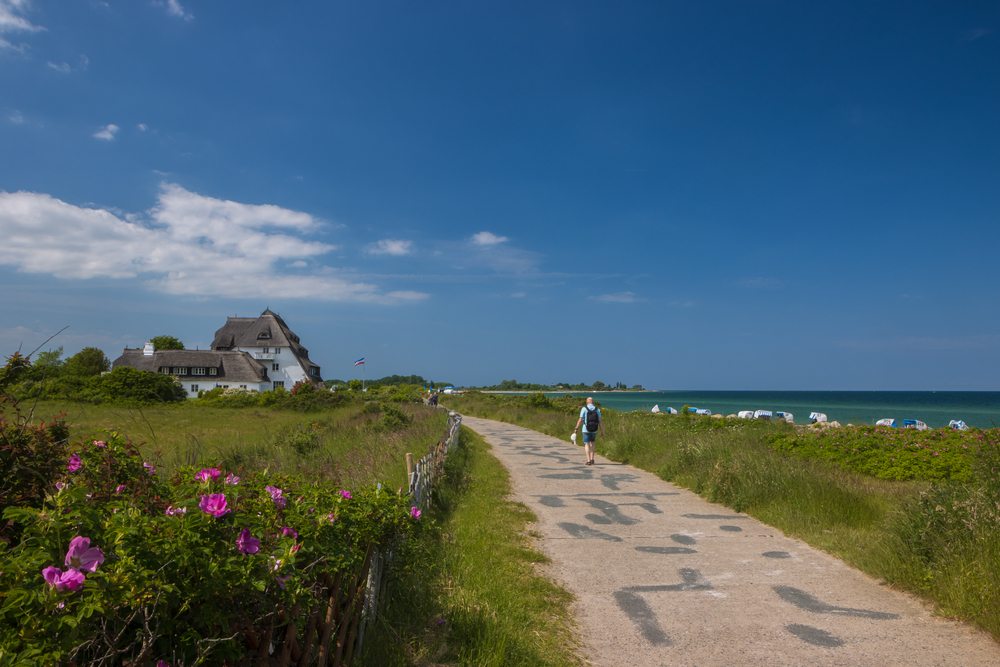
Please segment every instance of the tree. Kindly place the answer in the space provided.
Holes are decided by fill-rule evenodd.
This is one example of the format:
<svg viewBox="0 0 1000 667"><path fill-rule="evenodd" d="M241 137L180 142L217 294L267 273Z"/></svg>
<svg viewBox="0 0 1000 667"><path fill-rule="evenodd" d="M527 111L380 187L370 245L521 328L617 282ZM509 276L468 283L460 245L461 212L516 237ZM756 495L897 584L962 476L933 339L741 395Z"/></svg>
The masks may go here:
<svg viewBox="0 0 1000 667"><path fill-rule="evenodd" d="M66 374L82 376L94 376L110 369L110 362L103 352L103 351L95 347L87 347L71 357L65 363L63 369Z"/></svg>
<svg viewBox="0 0 1000 667"><path fill-rule="evenodd" d="M184 350L185 348L183 343L176 338L171 336L162 335L151 338L155 350Z"/></svg>

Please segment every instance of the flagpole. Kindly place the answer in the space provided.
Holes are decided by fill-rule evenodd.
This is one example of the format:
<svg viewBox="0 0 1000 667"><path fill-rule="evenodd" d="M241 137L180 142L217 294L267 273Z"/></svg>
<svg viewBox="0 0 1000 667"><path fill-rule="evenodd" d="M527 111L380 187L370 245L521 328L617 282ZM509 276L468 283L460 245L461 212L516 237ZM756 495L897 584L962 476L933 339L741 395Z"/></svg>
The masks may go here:
<svg viewBox="0 0 1000 667"><path fill-rule="evenodd" d="M363 393L365 390L365 383L366 377L365 368L366 364L362 362L363 372Z"/></svg>

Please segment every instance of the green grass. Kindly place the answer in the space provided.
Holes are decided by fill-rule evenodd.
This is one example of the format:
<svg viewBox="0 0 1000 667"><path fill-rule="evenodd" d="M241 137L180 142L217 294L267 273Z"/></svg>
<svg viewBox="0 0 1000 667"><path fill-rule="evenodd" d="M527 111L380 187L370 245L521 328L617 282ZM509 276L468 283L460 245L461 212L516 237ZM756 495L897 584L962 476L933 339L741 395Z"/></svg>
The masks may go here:
<svg viewBox="0 0 1000 667"><path fill-rule="evenodd" d="M606 438L598 438L597 452L612 460L625 462L692 490L708 500L744 512L833 555L897 588L918 594L936 603L939 613L967 620L1000 639L1000 462L1000 450L995 431L982 432L974 465L962 465L962 481L884 480L852 470L843 457L805 456L819 445L799 446L795 452L781 452L769 444L803 439L787 424L706 418L603 411ZM526 426L566 440L576 422L576 413L567 414L567 406L544 406L474 394L445 401L450 409ZM815 442L850 442L855 449L859 437L834 432L815 437ZM905 444L887 441L883 450L905 449Z"/></svg>
<svg viewBox="0 0 1000 667"><path fill-rule="evenodd" d="M426 518L436 523L410 547L421 552L418 568L394 584L388 604L375 632L365 638L364 665L469 665L507 667L582 665L576 654L568 607L573 596L536 572L537 566L549 560L532 546L532 540L525 531L536 518L524 505L510 501L510 477L481 437L463 427L459 448L448 457L445 480L435 493L435 506Z"/></svg>
<svg viewBox="0 0 1000 667"><path fill-rule="evenodd" d="M310 477L328 479L346 487L383 482L397 486L406 485L405 453L411 452L420 457L444 434L447 417L446 412L417 405L400 405L413 418L411 424L397 431L379 429L380 411L355 400L345 405L330 409L307 413L269 408L229 408L200 405L193 401L174 405L138 409L68 402L39 402L34 408L35 421L63 413L70 427L70 441L99 439L104 432L115 429L141 446L144 452L153 461L159 451L158 465L166 475L182 465L191 465L200 460L213 459L226 471L267 471L277 474L306 474ZM25 402L21 408L30 408L32 404Z"/></svg>

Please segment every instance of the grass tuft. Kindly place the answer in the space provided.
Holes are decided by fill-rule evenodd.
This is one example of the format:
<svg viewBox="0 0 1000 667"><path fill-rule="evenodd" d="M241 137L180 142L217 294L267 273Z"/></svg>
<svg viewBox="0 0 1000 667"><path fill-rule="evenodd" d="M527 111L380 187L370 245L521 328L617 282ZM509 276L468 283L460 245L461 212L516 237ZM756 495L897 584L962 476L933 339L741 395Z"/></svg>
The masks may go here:
<svg viewBox="0 0 1000 667"><path fill-rule="evenodd" d="M583 664L575 655L569 607L573 595L535 571L549 559L534 547L526 529L537 519L525 505L510 500L510 477L481 437L463 427L459 448L449 456L444 480L435 493L435 506L427 515L436 525L419 539L423 557L420 567L395 583L376 635L366 645L362 661L367 665L419 665L548 666L557 667Z"/></svg>

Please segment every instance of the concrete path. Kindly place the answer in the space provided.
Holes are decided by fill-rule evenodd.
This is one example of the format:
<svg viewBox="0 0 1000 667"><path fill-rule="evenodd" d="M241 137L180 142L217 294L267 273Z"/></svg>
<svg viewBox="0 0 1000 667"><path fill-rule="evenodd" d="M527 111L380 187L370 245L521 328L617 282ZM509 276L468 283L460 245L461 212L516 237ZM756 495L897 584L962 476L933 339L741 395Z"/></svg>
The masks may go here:
<svg viewBox="0 0 1000 667"><path fill-rule="evenodd" d="M987 636L960 624L935 618L915 598L890 590L841 562L754 519L706 501L647 472L598 457L596 466L585 466L583 448L524 428L490 420L463 417L463 424L486 437L497 457L511 473L515 496L537 514L542 547L554 562L546 571L576 595L575 613L588 658L596 665L721 667L802 665L998 667L1000 647Z"/></svg>

